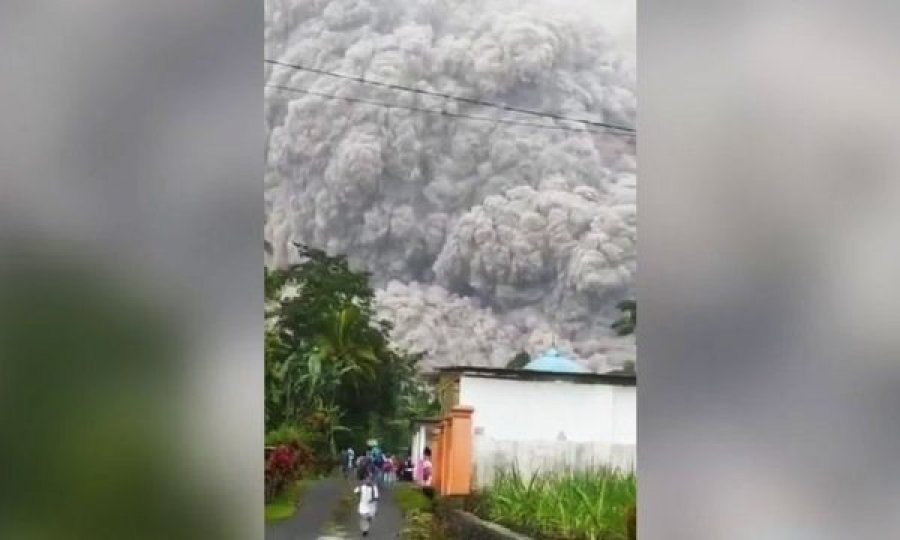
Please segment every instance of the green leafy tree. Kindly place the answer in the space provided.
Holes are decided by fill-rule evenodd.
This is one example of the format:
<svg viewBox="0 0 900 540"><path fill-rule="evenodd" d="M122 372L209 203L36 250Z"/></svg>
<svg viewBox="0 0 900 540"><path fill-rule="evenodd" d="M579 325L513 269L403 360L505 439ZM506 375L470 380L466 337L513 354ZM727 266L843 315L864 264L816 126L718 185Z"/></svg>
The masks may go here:
<svg viewBox="0 0 900 540"><path fill-rule="evenodd" d="M329 315L315 339L312 352L308 356L308 372L315 376L322 373L324 368L330 367L333 378L328 384L337 385L346 380L358 388L361 382L374 382L379 366L384 360L384 354L379 358L379 349L384 346L386 340L363 319L359 308L351 305Z"/></svg>
<svg viewBox="0 0 900 540"><path fill-rule="evenodd" d="M506 367L509 369L522 369L529 363L531 359L528 353L523 351L514 356L507 364Z"/></svg>
<svg viewBox="0 0 900 540"><path fill-rule="evenodd" d="M334 452L338 443L360 445L370 436L382 439L389 445L404 444L413 411L420 412L425 408L418 368L422 355L398 350L389 343L390 325L376 319L373 306L374 293L369 284L368 274L351 270L346 259L300 245L301 262L284 270L266 270L266 415L267 431L285 424L303 423L325 436L330 452Z"/></svg>
<svg viewBox="0 0 900 540"><path fill-rule="evenodd" d="M619 318L610 327L616 331L619 336L624 336L633 334L636 329L637 320L636 307L636 301L632 300L626 300L619 303L617 306L621 313Z"/></svg>
<svg viewBox="0 0 900 540"><path fill-rule="evenodd" d="M416 419L437 416L440 412L441 407L434 388L420 379L418 375L418 366L425 354L419 353L400 358L400 366L398 371L397 400L397 411L388 431L395 436L397 444L405 444L408 436Z"/></svg>
<svg viewBox="0 0 900 540"><path fill-rule="evenodd" d="M619 318L610 327L616 331L617 335L622 336L632 335L635 331L637 322L636 305L636 301L632 300L626 300L619 303L617 306L621 313ZM635 373L636 369L634 360L629 360L623 365L622 370L628 373Z"/></svg>
<svg viewBox="0 0 900 540"><path fill-rule="evenodd" d="M316 400L322 401L326 410L338 406L337 397L341 385L351 382L357 386L363 373L371 378L377 375L375 366L378 362L375 352L386 344L386 337L371 325L373 292L368 284L368 274L351 271L344 257L332 257L319 250L300 246L301 262L283 270L266 270L265 289L268 306L266 314L267 323L266 360L267 419L271 428L285 422L296 422L302 414L312 412Z"/></svg>

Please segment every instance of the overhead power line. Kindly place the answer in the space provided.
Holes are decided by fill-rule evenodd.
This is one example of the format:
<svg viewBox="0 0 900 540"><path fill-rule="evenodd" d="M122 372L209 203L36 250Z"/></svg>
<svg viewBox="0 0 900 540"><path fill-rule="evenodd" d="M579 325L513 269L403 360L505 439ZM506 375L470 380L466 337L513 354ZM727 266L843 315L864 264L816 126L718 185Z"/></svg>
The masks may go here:
<svg viewBox="0 0 900 540"><path fill-rule="evenodd" d="M424 90L406 86L375 81L361 77L352 76L300 65L287 63L265 58L265 62L270 64L342 79L349 80L359 83L424 95L428 95L475 105L493 108L545 118L583 123L595 127L618 130L627 133L636 133L635 129L631 127L566 116L547 112L526 109L510 106L505 104L470 98L439 92Z"/></svg>
<svg viewBox="0 0 900 540"><path fill-rule="evenodd" d="M470 115L439 110L393 104L360 98L337 96L325 93L282 85L266 84L265 86L270 88L299 93L316 96L324 98L371 105L389 109L398 109L431 114L448 117L514 125L545 129L549 129L585 133L633 137L636 133L611 131L602 131L558 125L549 125L479 116Z"/></svg>

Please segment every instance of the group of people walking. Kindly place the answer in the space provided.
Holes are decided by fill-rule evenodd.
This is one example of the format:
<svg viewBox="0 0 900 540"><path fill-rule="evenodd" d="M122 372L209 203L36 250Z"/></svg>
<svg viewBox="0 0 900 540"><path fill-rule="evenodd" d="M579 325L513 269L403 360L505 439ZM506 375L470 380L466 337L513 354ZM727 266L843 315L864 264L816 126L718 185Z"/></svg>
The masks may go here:
<svg viewBox="0 0 900 540"><path fill-rule="evenodd" d="M411 457L401 458L397 455L387 455L378 448L369 448L364 454L357 455L351 447L341 452L342 471L345 477L350 478L354 473L358 475L364 470L368 472L379 485L391 485L399 481L414 482L414 463Z"/></svg>
<svg viewBox="0 0 900 540"><path fill-rule="evenodd" d="M402 462L396 455L388 456L377 446L370 446L364 454L357 456L353 448L347 448L341 452L342 473L348 478L355 472L359 482L354 491L359 497L358 502L359 524L362 535L367 537L373 520L377 512L377 507L380 496L380 487L390 486L399 479L415 481L421 485L427 496L432 497L431 480L431 450L426 448L421 459L414 463L411 457Z"/></svg>
<svg viewBox="0 0 900 540"><path fill-rule="evenodd" d="M349 479L355 472L361 479L363 472L368 473L378 485L391 485L400 480L412 481L412 471L413 465L410 457L405 462L395 455L386 455L379 447L371 447L363 454L357 455L351 447L341 452L342 473Z"/></svg>

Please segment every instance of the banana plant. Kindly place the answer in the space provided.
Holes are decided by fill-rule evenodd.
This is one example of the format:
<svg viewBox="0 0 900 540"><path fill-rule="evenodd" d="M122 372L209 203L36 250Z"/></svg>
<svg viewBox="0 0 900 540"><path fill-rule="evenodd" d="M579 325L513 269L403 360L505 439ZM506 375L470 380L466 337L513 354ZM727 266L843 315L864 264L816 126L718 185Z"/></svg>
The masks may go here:
<svg viewBox="0 0 900 540"><path fill-rule="evenodd" d="M328 437L330 450L333 456L337 454L337 450L335 440L335 434L341 432L351 432L349 428L340 424L343 413L342 409L338 406L332 403L326 403L322 397L317 397L313 404L314 414L319 417L323 427Z"/></svg>

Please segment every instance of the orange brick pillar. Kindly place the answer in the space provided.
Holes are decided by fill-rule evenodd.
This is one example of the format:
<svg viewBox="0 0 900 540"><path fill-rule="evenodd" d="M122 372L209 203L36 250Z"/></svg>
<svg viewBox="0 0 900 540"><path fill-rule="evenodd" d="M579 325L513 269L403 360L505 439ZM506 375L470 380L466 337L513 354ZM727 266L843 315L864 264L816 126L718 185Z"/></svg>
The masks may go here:
<svg viewBox="0 0 900 540"><path fill-rule="evenodd" d="M450 476L450 472L452 441L451 419L448 415L441 423L441 434L439 443L441 459L438 467L441 480L438 489L438 493L442 495L446 495L446 490Z"/></svg>
<svg viewBox="0 0 900 540"><path fill-rule="evenodd" d="M466 406L454 406L451 411L447 428L449 447L445 455L445 460L447 464L445 480L443 480L441 494L446 495L467 495L471 492L473 440L472 441L472 419L474 408Z"/></svg>

